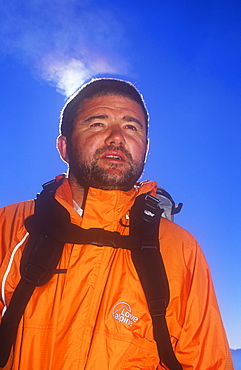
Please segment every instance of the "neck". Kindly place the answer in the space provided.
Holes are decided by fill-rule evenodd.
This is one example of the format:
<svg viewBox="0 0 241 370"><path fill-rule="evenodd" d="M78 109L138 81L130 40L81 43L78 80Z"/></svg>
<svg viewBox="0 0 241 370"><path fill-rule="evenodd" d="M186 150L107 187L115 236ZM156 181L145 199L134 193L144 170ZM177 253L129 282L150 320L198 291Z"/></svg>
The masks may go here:
<svg viewBox="0 0 241 370"><path fill-rule="evenodd" d="M70 173L69 174L69 183L71 188L72 194L72 196L76 203L82 208L84 199L84 188L79 184L74 176Z"/></svg>

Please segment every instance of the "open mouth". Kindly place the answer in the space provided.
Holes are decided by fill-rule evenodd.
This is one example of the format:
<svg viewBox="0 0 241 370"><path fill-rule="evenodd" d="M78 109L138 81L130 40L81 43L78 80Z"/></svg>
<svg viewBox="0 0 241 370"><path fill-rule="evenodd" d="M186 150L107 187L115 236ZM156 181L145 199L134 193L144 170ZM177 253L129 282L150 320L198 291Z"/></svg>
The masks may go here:
<svg viewBox="0 0 241 370"><path fill-rule="evenodd" d="M120 156L114 155L107 155L103 157L106 158L111 158L112 159L123 160Z"/></svg>
<svg viewBox="0 0 241 370"><path fill-rule="evenodd" d="M126 159L125 154L123 152L119 151L108 151L104 153L103 153L100 158L103 159L109 159L115 161L125 161Z"/></svg>

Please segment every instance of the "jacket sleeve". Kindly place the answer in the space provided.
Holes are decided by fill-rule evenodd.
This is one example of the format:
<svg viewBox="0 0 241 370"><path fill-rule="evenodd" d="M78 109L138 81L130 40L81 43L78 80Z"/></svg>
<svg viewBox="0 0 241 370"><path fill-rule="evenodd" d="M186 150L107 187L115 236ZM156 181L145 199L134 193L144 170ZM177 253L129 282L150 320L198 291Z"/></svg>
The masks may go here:
<svg viewBox="0 0 241 370"><path fill-rule="evenodd" d="M34 207L34 201L27 201L20 203L11 205L0 209L0 290L0 317L5 304L5 299L8 295L8 291L5 290L6 284L6 276L11 275L11 282L17 281L18 277L18 274L11 274L11 266L15 264L19 265L19 258L21 254L16 252L18 246L22 247L21 243L24 239L27 233L27 232L24 226L24 221L29 215L33 213Z"/></svg>
<svg viewBox="0 0 241 370"><path fill-rule="evenodd" d="M193 369L198 370L232 370L233 368L231 356L227 340L215 294L210 271L204 256L199 246L193 238L191 252L186 260L187 270L188 291L183 323L176 349L179 360L183 366L183 369L189 370Z"/></svg>

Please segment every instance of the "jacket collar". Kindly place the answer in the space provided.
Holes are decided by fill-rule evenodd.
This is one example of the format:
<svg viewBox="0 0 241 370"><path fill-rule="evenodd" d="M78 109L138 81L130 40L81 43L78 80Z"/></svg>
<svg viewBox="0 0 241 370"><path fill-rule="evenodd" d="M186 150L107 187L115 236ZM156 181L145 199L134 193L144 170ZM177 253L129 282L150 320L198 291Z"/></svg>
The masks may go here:
<svg viewBox="0 0 241 370"><path fill-rule="evenodd" d="M94 227L112 228L111 225L115 228L114 224L120 220L120 216L122 217L126 215L133 204L137 196L144 193L148 193L155 195L157 187L157 183L153 181L146 181L138 183L129 191L126 192L118 190L104 190L90 187L88 190L83 217L82 217L75 211L73 203L71 188L69 184L68 178L65 178L63 182L56 191L55 197L57 201L67 209L70 214L71 222L80 225L85 228Z"/></svg>

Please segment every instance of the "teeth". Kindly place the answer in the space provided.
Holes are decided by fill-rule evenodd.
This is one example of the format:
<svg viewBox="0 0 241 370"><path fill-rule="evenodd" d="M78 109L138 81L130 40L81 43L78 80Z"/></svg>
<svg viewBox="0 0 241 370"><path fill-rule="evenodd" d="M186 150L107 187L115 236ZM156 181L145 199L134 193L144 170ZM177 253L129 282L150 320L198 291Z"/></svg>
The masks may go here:
<svg viewBox="0 0 241 370"><path fill-rule="evenodd" d="M106 158L112 158L121 160L122 158L120 156L112 155L107 155Z"/></svg>

